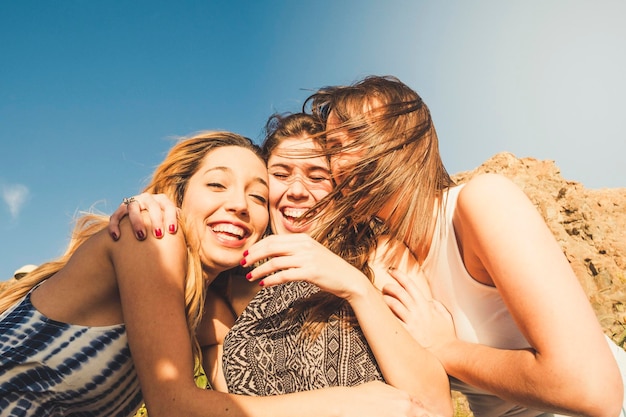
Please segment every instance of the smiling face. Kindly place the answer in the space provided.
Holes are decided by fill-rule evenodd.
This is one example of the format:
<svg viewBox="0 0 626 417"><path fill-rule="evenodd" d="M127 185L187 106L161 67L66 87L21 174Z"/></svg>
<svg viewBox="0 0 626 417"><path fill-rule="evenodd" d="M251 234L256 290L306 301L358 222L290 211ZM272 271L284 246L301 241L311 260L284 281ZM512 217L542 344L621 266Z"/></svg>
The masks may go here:
<svg viewBox="0 0 626 417"><path fill-rule="evenodd" d="M242 257L242 253L264 234L268 220L267 202L268 194L267 169L262 160L250 150L236 146L225 146L213 150L205 156L198 170L189 178L181 208L191 229L197 233L201 248L201 260L206 273L216 274L226 269L237 266Z"/></svg>
<svg viewBox="0 0 626 417"><path fill-rule="evenodd" d="M308 136L283 139L272 152L268 161L269 183L270 188L269 203L272 231L276 234L299 233L306 233L314 226L314 222L298 222L298 218L330 192L332 188L328 163L324 157L303 158L296 155L321 150Z"/></svg>

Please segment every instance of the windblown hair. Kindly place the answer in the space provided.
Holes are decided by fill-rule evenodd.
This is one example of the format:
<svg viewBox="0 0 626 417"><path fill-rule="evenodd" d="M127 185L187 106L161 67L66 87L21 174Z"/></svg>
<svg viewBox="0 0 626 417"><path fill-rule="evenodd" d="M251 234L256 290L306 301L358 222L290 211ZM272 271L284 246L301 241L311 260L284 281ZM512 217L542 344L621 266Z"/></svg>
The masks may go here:
<svg viewBox="0 0 626 417"><path fill-rule="evenodd" d="M404 243L419 262L423 262L429 250L437 219L443 210L443 196L446 189L454 185L442 162L438 147L438 139L429 109L417 93L393 76L369 76L349 86L335 86L322 88L305 100L303 108L326 124L331 113L340 124L332 130L326 128L327 154L331 156L337 152L361 151L361 159L343 173L342 182L321 202L322 216L314 233L316 239L372 278L366 262L376 246L377 237L384 233L393 240ZM314 309L311 320L321 320L330 315L339 302L328 294ZM336 132L347 133L349 141L341 147L333 147L329 138ZM389 200L396 203L383 225L376 217L388 205ZM392 261L400 256L401 245L393 245L385 259Z"/></svg>
<svg viewBox="0 0 626 417"><path fill-rule="evenodd" d="M262 146L263 155L267 161L271 155L275 150L285 139L310 138L323 149L324 143L322 134L324 130L324 125L316 118L308 114L302 113L285 113L281 114L275 113L268 120L265 127L265 139ZM301 157L310 157L310 155L304 155Z"/></svg>
<svg viewBox="0 0 626 417"><path fill-rule="evenodd" d="M156 168L151 181L143 192L154 193L163 193L180 207L183 201L189 179L195 174L207 154L218 148L232 146L241 147L250 150L262 159L260 148L249 139L233 133L218 131L206 131L187 138L181 138L170 150L163 162ZM32 287L49 278L64 267L77 249L92 236L106 228L109 220L108 216L87 213L77 220L68 248L60 258L43 264L12 285L8 285L0 295L0 314L19 301ZM200 352L195 333L203 311L206 285L203 278L197 238L184 226L184 219L179 219L187 244L188 255L185 282L185 307L190 338L193 342L193 351L197 364L201 363Z"/></svg>

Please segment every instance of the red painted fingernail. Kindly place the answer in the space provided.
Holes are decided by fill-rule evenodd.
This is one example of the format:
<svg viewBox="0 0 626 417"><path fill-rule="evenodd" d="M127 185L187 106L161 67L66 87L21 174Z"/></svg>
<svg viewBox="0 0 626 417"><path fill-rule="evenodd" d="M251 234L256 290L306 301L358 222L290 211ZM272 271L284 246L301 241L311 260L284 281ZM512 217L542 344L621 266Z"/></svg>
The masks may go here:
<svg viewBox="0 0 626 417"><path fill-rule="evenodd" d="M174 224L170 224L172 225L169 225L168 229L170 233L175 233L176 230L176 226Z"/></svg>
<svg viewBox="0 0 626 417"><path fill-rule="evenodd" d="M252 279L252 275L251 273L247 273L246 275L246 279L248 280Z"/></svg>
<svg viewBox="0 0 626 417"><path fill-rule="evenodd" d="M119 238L119 235L118 237L117 233L112 233L112 237L116 242Z"/></svg>
<svg viewBox="0 0 626 417"><path fill-rule="evenodd" d="M245 258L248 254L249 253L248 250L245 250L243 254L243 255Z"/></svg>
<svg viewBox="0 0 626 417"><path fill-rule="evenodd" d="M264 282L265 281L260 281L259 284L259 286L263 287L265 285Z"/></svg>
<svg viewBox="0 0 626 417"><path fill-rule="evenodd" d="M245 258L240 261L240 265L242 265L242 266L246 265L246 260Z"/></svg>
<svg viewBox="0 0 626 417"><path fill-rule="evenodd" d="M155 229L155 235L158 239L159 238L163 236L162 230L160 228L156 228L158 229Z"/></svg>
<svg viewBox="0 0 626 417"><path fill-rule="evenodd" d="M138 231L137 233L137 237L141 240L143 240L145 237L145 235L143 231Z"/></svg>

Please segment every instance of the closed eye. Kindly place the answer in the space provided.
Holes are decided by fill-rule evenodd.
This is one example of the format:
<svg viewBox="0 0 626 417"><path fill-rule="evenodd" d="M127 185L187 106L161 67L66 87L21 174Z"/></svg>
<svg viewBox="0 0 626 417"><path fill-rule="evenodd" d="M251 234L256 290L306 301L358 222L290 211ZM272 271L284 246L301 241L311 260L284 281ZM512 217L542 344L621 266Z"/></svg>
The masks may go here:
<svg viewBox="0 0 626 417"><path fill-rule="evenodd" d="M219 183L211 182L213 183L207 183L207 186L211 188L225 189L226 188L223 184Z"/></svg>
<svg viewBox="0 0 626 417"><path fill-rule="evenodd" d="M314 182L321 182L326 181L331 179L329 177L319 176L309 176L310 180Z"/></svg>
<svg viewBox="0 0 626 417"><path fill-rule="evenodd" d="M257 200L264 205L267 205L267 199L265 196L256 194L252 194L251 196L255 199Z"/></svg>
<svg viewBox="0 0 626 417"><path fill-rule="evenodd" d="M285 179L289 177L289 174L283 173L272 173L271 175L276 178L281 179Z"/></svg>

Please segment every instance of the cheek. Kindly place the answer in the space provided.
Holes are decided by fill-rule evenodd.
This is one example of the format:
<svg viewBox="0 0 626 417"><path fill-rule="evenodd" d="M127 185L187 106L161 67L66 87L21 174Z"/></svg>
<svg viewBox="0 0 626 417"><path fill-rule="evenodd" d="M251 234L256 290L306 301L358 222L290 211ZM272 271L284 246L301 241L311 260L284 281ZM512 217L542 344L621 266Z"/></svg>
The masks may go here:
<svg viewBox="0 0 626 417"><path fill-rule="evenodd" d="M188 217L191 217L196 210L194 205L194 201L193 197L189 198L186 196L181 205L180 209L183 214Z"/></svg>
<svg viewBox="0 0 626 417"><path fill-rule="evenodd" d="M269 183L269 192L268 203L270 208L276 207L279 203L287 188L283 183L274 179L270 178Z"/></svg>
<svg viewBox="0 0 626 417"><path fill-rule="evenodd" d="M269 219L269 214L267 208L261 205L257 205L257 208L251 213L253 222L258 233L263 234L267 226Z"/></svg>
<svg viewBox="0 0 626 417"><path fill-rule="evenodd" d="M310 193L313 197L315 201L319 201L320 200L330 193L331 189L332 189L330 183L328 186L321 188L313 190L310 190Z"/></svg>

